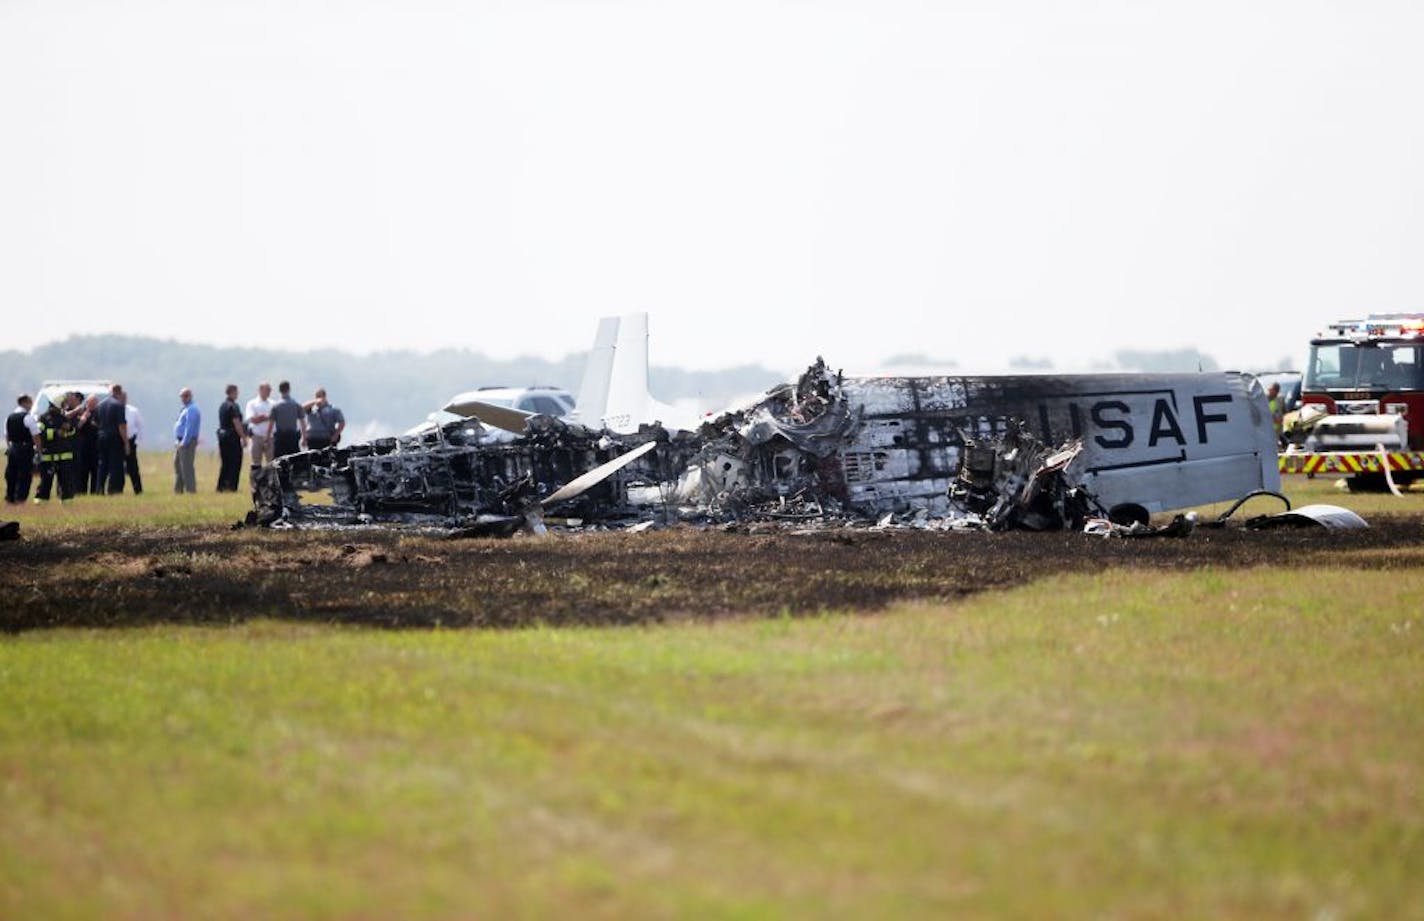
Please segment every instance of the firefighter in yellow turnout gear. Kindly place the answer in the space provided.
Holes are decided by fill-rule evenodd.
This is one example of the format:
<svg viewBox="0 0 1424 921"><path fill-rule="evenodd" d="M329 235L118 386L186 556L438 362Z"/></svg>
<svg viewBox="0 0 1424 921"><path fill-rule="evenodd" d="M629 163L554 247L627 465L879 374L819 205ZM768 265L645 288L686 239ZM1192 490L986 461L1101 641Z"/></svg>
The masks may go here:
<svg viewBox="0 0 1424 921"><path fill-rule="evenodd" d="M60 500L68 500L73 497L75 488L76 456L78 445L78 426L82 424L85 413L81 394L69 393L64 396L62 405L52 404L39 420L38 450L40 462L40 484L33 502L38 503L48 501L55 481L57 478Z"/></svg>

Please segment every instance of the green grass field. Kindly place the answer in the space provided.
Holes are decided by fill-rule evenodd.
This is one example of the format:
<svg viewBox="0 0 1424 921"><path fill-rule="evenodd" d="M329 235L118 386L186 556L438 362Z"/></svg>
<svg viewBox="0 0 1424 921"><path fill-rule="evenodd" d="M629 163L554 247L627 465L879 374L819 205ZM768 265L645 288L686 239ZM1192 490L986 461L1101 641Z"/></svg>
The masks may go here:
<svg viewBox="0 0 1424 921"><path fill-rule="evenodd" d="M0 917L451 917L521 915L1322 917L1424 917L1424 541L1417 555L1395 552L1390 570L1360 571L1350 553L1282 560L1280 567L1064 574L963 600L803 618L729 619L639 628L389 631L259 621L229 628L167 626L105 631L48 630L0 638ZM155 475L144 497L97 498L21 513L31 541L144 524L225 526L246 511L245 496L173 497L162 458L148 458ZM1288 483L1296 501L1335 501L1371 513L1424 513L1424 491L1401 498L1337 494L1326 481Z"/></svg>
<svg viewBox="0 0 1424 921"><path fill-rule="evenodd" d="M140 451L140 472L145 492L135 497L126 479L124 494L117 496L96 496L82 495L63 503L52 497L49 502L5 509L4 517L21 520L23 534L42 535L77 529L106 528L136 524L162 526L210 524L230 524L242 518L252 506L245 470L237 493L221 494L214 492L219 464L215 452L204 450L197 454L196 468L199 491L197 495L175 495L172 456L161 452Z"/></svg>

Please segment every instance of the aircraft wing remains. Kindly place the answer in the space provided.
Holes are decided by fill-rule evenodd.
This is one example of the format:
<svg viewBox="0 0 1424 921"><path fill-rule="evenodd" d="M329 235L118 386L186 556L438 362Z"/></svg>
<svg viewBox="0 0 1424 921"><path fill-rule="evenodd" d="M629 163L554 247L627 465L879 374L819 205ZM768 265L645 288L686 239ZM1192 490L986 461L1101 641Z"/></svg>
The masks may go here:
<svg viewBox="0 0 1424 921"><path fill-rule="evenodd" d="M453 414L467 418L475 418L485 425L518 434L523 433L529 420L535 413L476 399L465 399L448 403L442 409Z"/></svg>
<svg viewBox="0 0 1424 921"><path fill-rule="evenodd" d="M774 388L749 406L712 418L693 431L665 428L657 418L601 418L597 427L535 414L512 442L491 444L479 439L479 423L463 422L422 434L292 455L254 475L254 522L271 526L339 525L391 521L425 524L473 534L543 530L546 510L583 526L613 527L678 522L711 524L752 520L957 528L1078 528L1092 520L1144 521L1150 513L1234 499L1253 491L1279 489L1274 437L1264 395L1253 377L1238 374L1041 376L845 377L819 360L795 381ZM628 405L633 384L618 370L619 355L597 358L610 373L610 406ZM327 491L326 504L302 504L302 492ZM600 324L600 339L613 339L613 331ZM646 339L646 321L634 331Z"/></svg>

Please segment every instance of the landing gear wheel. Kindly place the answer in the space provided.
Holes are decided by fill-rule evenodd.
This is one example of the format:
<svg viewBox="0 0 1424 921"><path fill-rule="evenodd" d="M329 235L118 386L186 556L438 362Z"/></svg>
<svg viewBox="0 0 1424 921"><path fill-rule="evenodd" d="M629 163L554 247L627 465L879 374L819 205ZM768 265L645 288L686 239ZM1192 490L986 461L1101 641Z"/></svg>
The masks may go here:
<svg viewBox="0 0 1424 921"><path fill-rule="evenodd" d="M1108 516L1109 521L1120 526L1130 526L1134 524L1146 525L1150 523L1150 514L1143 506L1133 503L1124 503L1112 507L1109 511Z"/></svg>

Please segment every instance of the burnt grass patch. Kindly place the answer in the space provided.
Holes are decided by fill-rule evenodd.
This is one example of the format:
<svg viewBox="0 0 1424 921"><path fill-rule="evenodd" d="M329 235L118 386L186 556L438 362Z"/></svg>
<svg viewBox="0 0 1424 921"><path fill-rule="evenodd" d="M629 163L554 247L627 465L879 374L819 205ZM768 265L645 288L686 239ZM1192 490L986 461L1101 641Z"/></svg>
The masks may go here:
<svg viewBox="0 0 1424 921"><path fill-rule="evenodd" d="M1110 569L1182 570L1328 564L1351 550L1349 565L1364 569L1424 569L1424 516L1377 516L1368 530L1332 533L1317 529L1199 531L1185 539L1106 539L1075 533L950 533L834 530L808 534L681 529L635 534L565 534L539 539L449 541L391 531L285 532L144 528L87 531L0 543L0 630L9 632L62 627L131 627L158 624L228 624L255 618L392 627L513 627L533 625L637 625L701 617L801 615L827 611L872 611L903 600L943 600L1021 584L1052 574Z"/></svg>

